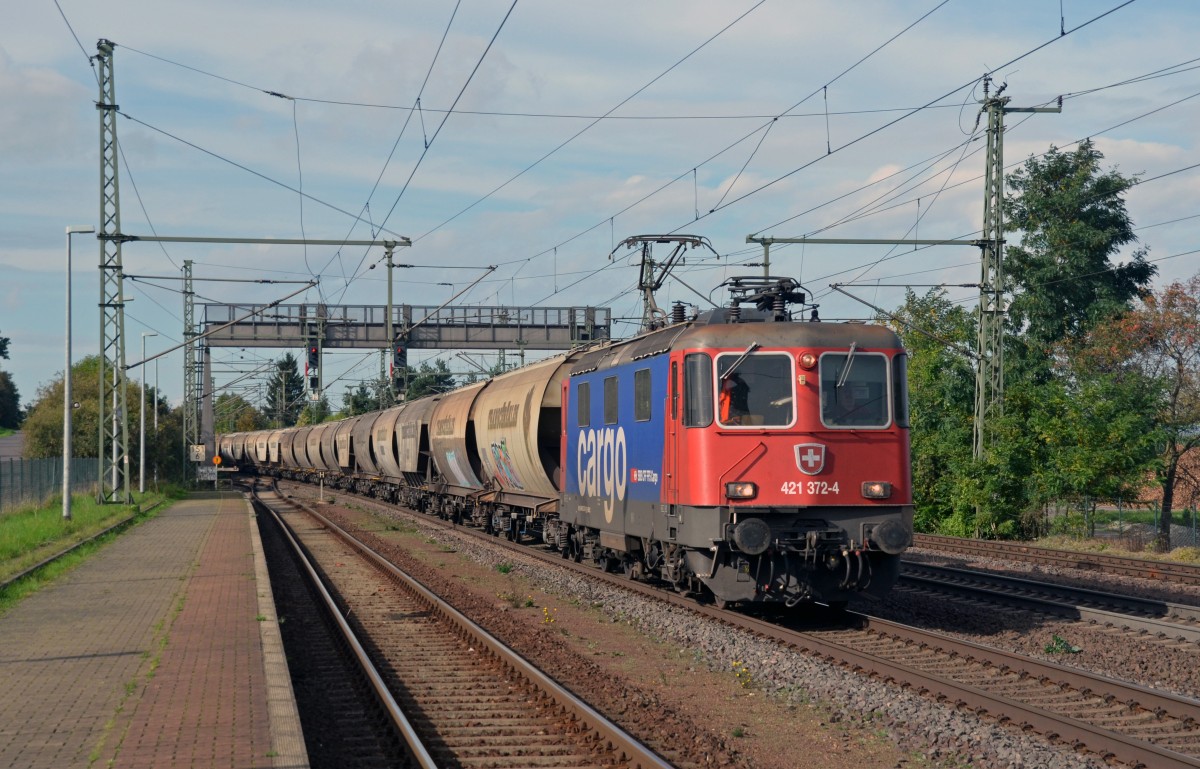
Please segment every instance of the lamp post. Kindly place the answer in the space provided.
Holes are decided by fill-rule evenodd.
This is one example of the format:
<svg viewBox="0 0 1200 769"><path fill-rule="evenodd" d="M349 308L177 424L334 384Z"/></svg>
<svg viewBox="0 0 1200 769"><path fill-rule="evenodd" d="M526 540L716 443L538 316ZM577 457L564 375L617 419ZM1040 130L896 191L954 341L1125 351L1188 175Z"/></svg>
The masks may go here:
<svg viewBox="0 0 1200 769"><path fill-rule="evenodd" d="M160 391L159 384L158 357L155 360L155 377L154 396L155 400L154 409L154 434L156 438L158 434L158 421L157 398ZM158 479L157 456L155 456L154 465L154 481L156 492L158 488Z"/></svg>
<svg viewBox="0 0 1200 769"><path fill-rule="evenodd" d="M139 465L139 493L144 493L145 489L144 479L145 473L145 372L143 368L141 380L140 410ZM158 336L157 332L141 332L142 353L141 360L144 361L146 357L146 337L151 336Z"/></svg>
<svg viewBox="0 0 1200 769"><path fill-rule="evenodd" d="M72 413L73 407L71 387L71 371L72 311L71 234L95 233L93 226L67 226L65 230L66 236L65 319L65 340L64 401L62 508L62 516L64 520L71 520L71 470L70 463L72 451L71 441L72 433Z"/></svg>

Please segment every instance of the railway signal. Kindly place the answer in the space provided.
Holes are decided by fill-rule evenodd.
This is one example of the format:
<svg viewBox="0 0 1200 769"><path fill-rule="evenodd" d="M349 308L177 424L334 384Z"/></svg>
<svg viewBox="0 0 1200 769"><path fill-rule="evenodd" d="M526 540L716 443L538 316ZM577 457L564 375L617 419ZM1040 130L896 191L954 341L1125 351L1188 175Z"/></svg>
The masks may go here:
<svg viewBox="0 0 1200 769"><path fill-rule="evenodd" d="M402 373L407 367L407 349L404 343L398 341L393 348L393 354L392 373L394 377Z"/></svg>

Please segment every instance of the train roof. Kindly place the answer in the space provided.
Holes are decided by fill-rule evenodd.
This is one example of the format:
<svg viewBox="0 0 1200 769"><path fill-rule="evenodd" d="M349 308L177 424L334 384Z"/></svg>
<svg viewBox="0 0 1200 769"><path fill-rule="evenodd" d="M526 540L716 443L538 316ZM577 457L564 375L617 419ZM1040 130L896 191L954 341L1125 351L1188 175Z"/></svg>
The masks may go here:
<svg viewBox="0 0 1200 769"><path fill-rule="evenodd" d="M745 309L735 321L727 308L720 308L703 314L694 320L649 332L627 340L614 342L582 352L570 370L572 376L607 368L681 348L744 348L753 343L765 348L788 347L846 347L855 342L858 349L900 350L904 347L899 337L888 327L876 324L775 321L770 314Z"/></svg>

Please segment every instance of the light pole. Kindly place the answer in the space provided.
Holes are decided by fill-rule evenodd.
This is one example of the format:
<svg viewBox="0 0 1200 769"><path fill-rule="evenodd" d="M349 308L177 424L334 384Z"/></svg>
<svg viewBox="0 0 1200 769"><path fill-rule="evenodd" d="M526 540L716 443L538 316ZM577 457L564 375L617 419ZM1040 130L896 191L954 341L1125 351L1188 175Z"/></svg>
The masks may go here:
<svg viewBox="0 0 1200 769"><path fill-rule="evenodd" d="M72 285L71 256L72 234L95 233L94 226L67 226L65 230L66 236L66 271L65 284L66 290L65 335L64 404L63 449L62 516L64 520L71 520L71 470L70 463L72 451L71 441L72 433L71 421L73 405L71 387L71 374L72 306L71 289Z"/></svg>
<svg viewBox="0 0 1200 769"><path fill-rule="evenodd" d="M145 471L145 372L143 368L141 380L140 410L139 465L139 493L144 493L145 489L144 479ZM145 362L146 354L146 337L151 336L158 336L157 332L141 332L142 353L141 360Z"/></svg>
<svg viewBox="0 0 1200 769"><path fill-rule="evenodd" d="M159 392L159 382L158 357L155 360L154 413L154 434L157 439L158 433L158 420L157 399ZM157 454L154 460L154 480L155 490L158 491Z"/></svg>

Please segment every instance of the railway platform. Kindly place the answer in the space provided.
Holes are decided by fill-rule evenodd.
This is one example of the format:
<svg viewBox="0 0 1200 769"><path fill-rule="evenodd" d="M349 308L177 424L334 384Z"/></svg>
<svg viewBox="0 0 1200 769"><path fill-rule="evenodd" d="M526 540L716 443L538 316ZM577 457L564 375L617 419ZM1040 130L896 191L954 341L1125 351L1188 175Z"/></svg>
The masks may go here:
<svg viewBox="0 0 1200 769"><path fill-rule="evenodd" d="M0 766L39 769L66 767L307 767L308 763L257 529L249 503L237 493L196 494L121 535L72 572L27 598L0 619Z"/></svg>

